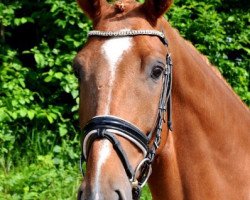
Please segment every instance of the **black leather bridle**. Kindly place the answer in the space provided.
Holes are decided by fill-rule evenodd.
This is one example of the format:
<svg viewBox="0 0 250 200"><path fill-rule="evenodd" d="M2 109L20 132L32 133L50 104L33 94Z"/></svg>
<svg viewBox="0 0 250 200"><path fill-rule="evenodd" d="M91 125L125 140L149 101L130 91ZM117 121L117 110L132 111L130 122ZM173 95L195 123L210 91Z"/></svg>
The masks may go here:
<svg viewBox="0 0 250 200"><path fill-rule="evenodd" d="M169 52L166 57L166 64L163 76L163 84L160 98L157 118L154 126L149 134L147 135L134 125L129 122L114 116L97 116L91 119L83 129L82 150L82 155L80 161L80 168L83 175L82 162L87 160L89 151L93 142L97 139L108 139L113 145L113 147L121 161L132 186L132 191L133 199L136 200L140 198L141 189L147 181L152 171L151 165L154 160L156 153L161 141L162 126L165 121L165 117L167 112L167 123L168 127L172 132L172 115L171 117L172 109L171 97L172 83L172 61ZM99 31L90 31L88 35L90 37L105 37L109 38L114 37L123 37L144 35L151 36L157 36L167 48L168 43L163 32L152 30L124 30L122 31L113 32ZM116 136L117 135L122 136L134 144L142 151L144 158L134 170L131 166L126 154ZM152 143L151 144L152 138L154 138Z"/></svg>

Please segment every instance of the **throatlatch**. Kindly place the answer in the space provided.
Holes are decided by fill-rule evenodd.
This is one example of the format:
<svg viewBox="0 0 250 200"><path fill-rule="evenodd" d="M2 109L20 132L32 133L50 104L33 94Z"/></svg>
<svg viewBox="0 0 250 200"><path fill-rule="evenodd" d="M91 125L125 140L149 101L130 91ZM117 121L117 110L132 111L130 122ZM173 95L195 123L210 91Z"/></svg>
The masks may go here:
<svg viewBox="0 0 250 200"><path fill-rule="evenodd" d="M165 121L166 113L168 119L167 123L168 127L172 132L172 102L171 98L172 82L172 69L173 65L169 52L166 56L166 64L163 77L163 84L159 104L158 113L155 125L147 137L147 135L134 125L127 121L114 116L97 116L90 120L84 128L83 130L82 149L82 155L80 161L80 169L83 175L82 162L87 160L89 151L93 142L97 139L108 139L112 144L123 165L127 175L131 183L133 199L138 200L141 194L141 190L147 181L152 171L151 165L154 160L156 153L161 141L162 126ZM88 36L91 37L95 36L100 37L121 37L145 35L150 36L157 36L162 41L164 45L168 46L168 43L163 33L159 31L151 30L128 30L113 32L98 31L94 30L89 32ZM118 135L123 137L130 141L142 151L144 158L134 170L131 166L126 153L115 135ZM152 146L148 146L152 138L154 138Z"/></svg>

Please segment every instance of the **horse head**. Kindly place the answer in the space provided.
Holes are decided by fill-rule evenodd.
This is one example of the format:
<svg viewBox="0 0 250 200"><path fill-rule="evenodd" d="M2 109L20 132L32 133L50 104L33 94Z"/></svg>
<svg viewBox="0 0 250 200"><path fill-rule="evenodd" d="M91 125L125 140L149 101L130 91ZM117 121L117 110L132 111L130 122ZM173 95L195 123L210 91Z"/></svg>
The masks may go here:
<svg viewBox="0 0 250 200"><path fill-rule="evenodd" d="M80 88L80 107L79 111L81 128L84 129L83 150L83 156L86 160L86 173L78 195L78 199L127 199L138 198L140 190L152 171L150 165L154 158L157 151L161 151L161 146L164 146L168 134L161 135L161 131L168 132L165 120L166 104L171 91L170 84L170 69L165 69L172 66L169 55L165 35L166 24L162 16L171 4L171 0L160 1L152 0L147 0L142 4L138 3L133 0L125 0L110 4L103 0L77 0L82 10L92 19L94 31L90 32L88 40L83 49L79 52L74 60L74 69L79 78ZM150 149L152 155L149 155Z"/></svg>

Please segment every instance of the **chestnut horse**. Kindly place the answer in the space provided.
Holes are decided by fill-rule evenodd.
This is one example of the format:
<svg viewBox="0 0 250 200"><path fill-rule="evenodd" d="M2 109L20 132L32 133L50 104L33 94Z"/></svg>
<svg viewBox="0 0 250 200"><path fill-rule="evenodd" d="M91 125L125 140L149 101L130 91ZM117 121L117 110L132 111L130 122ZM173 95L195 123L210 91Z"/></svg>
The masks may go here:
<svg viewBox="0 0 250 200"><path fill-rule="evenodd" d="M204 200L221 199L244 200L250 199L250 111L239 99L213 66L188 42L184 40L176 30L172 28L162 16L171 5L172 0L147 0L142 5L133 0L124 0L111 4L103 0L78 0L78 4L91 19L96 32L92 32L84 48L79 52L74 61L74 68L79 75L80 89L80 126L86 130L85 134L90 132L96 136L89 143L85 137L83 147L83 153L87 161L86 167L87 171L82 184L79 190L78 199L89 200L133 199L133 187L139 183L135 180L143 177L145 182L150 174L150 168L146 169L145 176L140 174L145 170L139 167L133 181L127 176L131 170L135 171L145 157L143 138L152 138L148 144L150 149L158 136L161 141L152 165L152 173L148 182L153 199L164 200L178 200L185 199ZM167 123L163 123L161 136L156 135L155 123L158 117L159 104L164 86L165 66L171 67L171 63L166 57L170 52L173 62L173 77L172 92L169 85L171 81L168 76L168 94L172 93L172 99L173 133L169 129ZM122 127L120 131L99 131L98 127L104 128L105 125L116 124L111 130ZM168 122L171 122L171 106L166 105ZM137 31L141 30L148 30L145 35ZM170 46L163 42L166 37ZM171 103L169 97L166 102ZM163 35L158 35L161 31ZM135 31L133 35L131 30Z"/></svg>

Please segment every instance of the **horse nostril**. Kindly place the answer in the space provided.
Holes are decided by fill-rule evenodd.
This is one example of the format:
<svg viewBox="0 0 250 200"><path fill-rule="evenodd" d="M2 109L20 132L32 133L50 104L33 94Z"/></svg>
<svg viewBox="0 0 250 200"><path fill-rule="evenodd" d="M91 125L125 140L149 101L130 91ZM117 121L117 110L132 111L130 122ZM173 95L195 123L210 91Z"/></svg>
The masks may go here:
<svg viewBox="0 0 250 200"><path fill-rule="evenodd" d="M81 200L82 198L81 199L83 192L82 190L79 190L77 197L77 200Z"/></svg>
<svg viewBox="0 0 250 200"><path fill-rule="evenodd" d="M115 190L115 192L118 196L118 200L125 200L124 196L122 194L119 190Z"/></svg>

